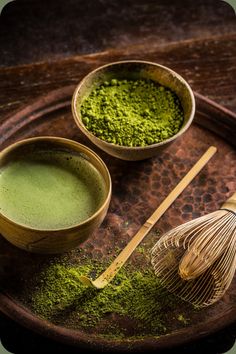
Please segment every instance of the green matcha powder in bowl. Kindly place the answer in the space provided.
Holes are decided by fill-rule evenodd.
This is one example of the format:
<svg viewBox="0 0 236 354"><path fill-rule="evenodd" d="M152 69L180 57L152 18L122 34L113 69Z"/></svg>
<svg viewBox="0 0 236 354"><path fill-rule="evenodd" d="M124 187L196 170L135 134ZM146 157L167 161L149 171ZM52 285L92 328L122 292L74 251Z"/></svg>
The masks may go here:
<svg viewBox="0 0 236 354"><path fill-rule="evenodd" d="M75 90L72 101L72 110L75 121L80 130L97 146L111 155L124 160L140 160L154 156L185 132L191 124L195 111L195 102L193 93L190 87L182 77L170 69L161 65L144 61L136 61L132 60L117 62L102 66L88 74L80 83Z"/></svg>

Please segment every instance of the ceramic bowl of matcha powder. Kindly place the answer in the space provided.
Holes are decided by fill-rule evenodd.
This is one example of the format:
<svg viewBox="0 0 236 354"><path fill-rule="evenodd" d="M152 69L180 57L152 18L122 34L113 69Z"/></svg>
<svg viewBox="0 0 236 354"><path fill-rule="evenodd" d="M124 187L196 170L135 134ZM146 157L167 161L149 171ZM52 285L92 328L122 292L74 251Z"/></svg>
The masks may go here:
<svg viewBox="0 0 236 354"><path fill-rule="evenodd" d="M164 66L151 62L131 60L111 63L98 68L87 75L79 84L75 90L72 100L72 110L75 121L80 130L84 134L97 146L112 156L125 160L141 160L155 156L187 130L191 124L195 113L195 102L193 93L189 85L179 74Z"/></svg>

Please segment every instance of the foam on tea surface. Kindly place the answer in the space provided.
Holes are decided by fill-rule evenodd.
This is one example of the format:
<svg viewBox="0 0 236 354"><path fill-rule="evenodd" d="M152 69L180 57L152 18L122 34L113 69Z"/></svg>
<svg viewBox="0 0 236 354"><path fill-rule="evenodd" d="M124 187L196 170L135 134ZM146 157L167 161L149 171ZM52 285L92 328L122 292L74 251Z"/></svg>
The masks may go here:
<svg viewBox="0 0 236 354"><path fill-rule="evenodd" d="M37 229L57 229L70 227L82 222L91 216L97 211L102 204L105 198L105 187L103 178L98 170L81 154L73 154L68 151L54 151L32 151L23 156L19 156L6 164L0 169L0 210L3 215L12 220L20 224Z"/></svg>

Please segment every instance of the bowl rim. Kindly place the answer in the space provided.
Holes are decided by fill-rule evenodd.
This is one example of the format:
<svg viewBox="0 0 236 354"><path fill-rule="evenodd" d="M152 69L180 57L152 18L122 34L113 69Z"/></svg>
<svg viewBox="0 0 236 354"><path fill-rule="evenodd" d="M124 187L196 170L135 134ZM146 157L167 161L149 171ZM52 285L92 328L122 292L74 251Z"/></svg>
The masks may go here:
<svg viewBox="0 0 236 354"><path fill-rule="evenodd" d="M10 218L6 216L0 211L0 220L2 218L13 225L22 229L27 230L43 233L55 233L59 232L76 230L79 226L83 226L89 223L98 216L107 205L109 206L110 201L112 193L112 182L109 170L105 163L93 150L82 144L74 140L61 137L53 136L39 136L37 137L33 137L20 140L8 146L1 151L0 152L0 163L4 156L6 156L12 151L23 145L28 144L34 143L40 141L50 142L61 143L69 148L73 151L73 146L78 147L83 154L87 152L95 158L100 165L103 166L104 170L106 173L108 182L107 195L99 209L88 218L80 223L74 224L68 227L48 229L43 229L35 228L23 223L19 223Z"/></svg>
<svg viewBox="0 0 236 354"><path fill-rule="evenodd" d="M194 118L196 107L195 98L192 90L190 86L184 78L179 74L170 68L160 64L154 62L142 60L122 60L113 62L100 66L95 69L91 71L85 76L83 78L76 87L73 94L71 104L73 117L80 130L92 140L94 144L100 147L100 145L106 146L107 148L112 147L122 151L128 151L151 150L171 142L183 134L190 126ZM184 84L187 89L190 96L191 102L191 111L188 119L185 125L174 135L169 138L162 141L161 142L143 146L139 146L133 147L120 145L108 142L99 138L89 131L84 125L76 107L77 99L78 94L80 89L87 79L94 75L95 73L100 71L100 70L108 68L115 65L126 64L131 64L136 63L159 67L165 71L168 71L172 76L177 78L180 82ZM95 144L94 139L96 142Z"/></svg>

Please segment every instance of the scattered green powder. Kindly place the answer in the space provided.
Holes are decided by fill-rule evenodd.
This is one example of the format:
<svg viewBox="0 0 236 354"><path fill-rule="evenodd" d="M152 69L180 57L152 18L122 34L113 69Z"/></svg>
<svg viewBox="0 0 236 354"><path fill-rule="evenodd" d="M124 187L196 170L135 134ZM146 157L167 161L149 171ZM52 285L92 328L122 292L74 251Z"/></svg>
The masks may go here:
<svg viewBox="0 0 236 354"><path fill-rule="evenodd" d="M87 129L99 138L108 142L124 146L136 147L139 146L145 146L160 142L169 138L176 134L180 129L183 123L184 115L180 101L176 94L168 88L150 80L122 80L112 79L110 82L106 81L101 85L94 89L90 94L83 102L80 109L82 120Z"/></svg>
<svg viewBox="0 0 236 354"><path fill-rule="evenodd" d="M177 318L179 321L186 325L187 323L188 325L188 319L185 318L183 314L179 314Z"/></svg>
<svg viewBox="0 0 236 354"><path fill-rule="evenodd" d="M98 290L84 286L79 280L79 276L83 274L96 277L104 268L104 264L96 264L96 275L94 272L94 265L88 264L77 266L72 266L56 263L52 263L35 277L33 286L27 288L27 292L28 302L35 313L53 322L59 316L67 315L71 311L76 314L80 328L89 328L100 326L101 321L110 314L114 314L136 320L142 330L148 326L148 331L155 335L166 333L165 320L166 313L169 311L173 317L176 309L176 298L161 287L157 278L151 269L143 270L139 270L131 269L127 266L120 270L114 280L108 286L101 290ZM104 332L104 336L121 338L125 335L121 329L109 326ZM182 320L182 315L176 314L176 321Z"/></svg>

